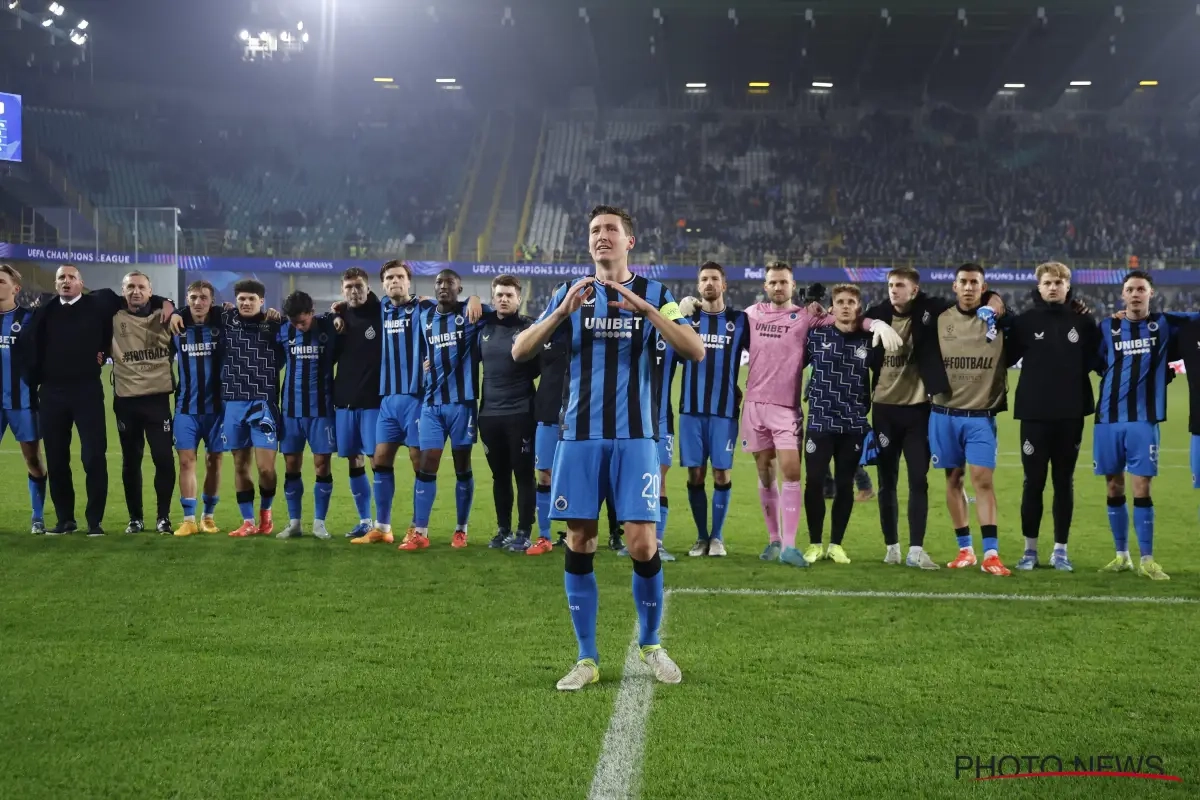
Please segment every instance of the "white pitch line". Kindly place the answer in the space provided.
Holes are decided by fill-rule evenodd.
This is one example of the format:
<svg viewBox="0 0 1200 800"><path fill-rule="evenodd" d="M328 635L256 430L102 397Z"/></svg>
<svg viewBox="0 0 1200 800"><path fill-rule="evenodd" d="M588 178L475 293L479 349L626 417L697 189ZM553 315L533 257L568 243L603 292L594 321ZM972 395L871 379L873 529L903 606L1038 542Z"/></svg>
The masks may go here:
<svg viewBox="0 0 1200 800"><path fill-rule="evenodd" d="M597 763L593 780L588 796L589 800L631 800L638 795L644 751L646 722L650 711L656 680L641 662L638 640L638 629L635 624L634 634L627 651L621 683ZM664 595L660 633L666 615L667 603Z"/></svg>
<svg viewBox="0 0 1200 800"><path fill-rule="evenodd" d="M945 600L976 600L1032 602L1068 602L1121 604L1140 603L1158 605L1191 605L1200 604L1200 598L1172 596L1140 596L1047 594L1043 595L957 592L929 592L809 589L750 589L685 587L666 590L666 595L720 595L776 597L808 597Z"/></svg>

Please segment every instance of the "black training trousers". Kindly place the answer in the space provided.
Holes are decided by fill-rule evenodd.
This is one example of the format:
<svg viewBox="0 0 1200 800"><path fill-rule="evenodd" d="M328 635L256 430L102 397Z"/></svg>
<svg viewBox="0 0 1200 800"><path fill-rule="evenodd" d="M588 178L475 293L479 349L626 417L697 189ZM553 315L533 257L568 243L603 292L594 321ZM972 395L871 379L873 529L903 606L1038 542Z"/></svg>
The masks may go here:
<svg viewBox="0 0 1200 800"><path fill-rule="evenodd" d="M534 439L536 423L531 413L518 415L482 416L478 418L479 433L493 478L493 495L498 526L512 531L513 485L515 481L518 523L516 529L529 534L532 530L535 518L535 498Z"/></svg>
<svg viewBox="0 0 1200 800"><path fill-rule="evenodd" d="M929 426L930 406L926 404L907 406L878 404L873 407L873 423L878 449L877 465L878 485L877 493L881 526L886 545L898 544L898 485L900 461L902 454L907 465L909 544L913 546L923 546L928 516L928 474L930 466Z"/></svg>
<svg viewBox="0 0 1200 800"><path fill-rule="evenodd" d="M1022 529L1024 538L1038 538L1043 511L1043 495L1048 473L1051 477L1054 491L1052 510L1055 543L1067 544L1074 509L1073 478L1081 444L1084 418L1071 420L1039 421L1022 420L1020 429L1022 462L1025 477L1024 481L1021 508Z"/></svg>
<svg viewBox="0 0 1200 800"><path fill-rule="evenodd" d="M113 403L122 454L122 477L128 513L131 520L143 520L142 465L145 446L148 442L155 471L154 484L156 499L156 519L168 519L176 479L171 408L169 394L156 394L137 397L115 397Z"/></svg>
<svg viewBox="0 0 1200 800"><path fill-rule="evenodd" d="M100 381L96 379L73 384L43 384L40 388L39 424L45 448L50 497L59 523L75 522L75 495L71 463L72 426L78 428L81 447L80 455L84 470L87 499L85 519L89 528L100 528L104 515L108 490L106 422L103 403L104 393Z"/></svg>
<svg viewBox="0 0 1200 800"><path fill-rule="evenodd" d="M853 488L855 475L861 457L864 433L822 433L809 431L805 445L805 475L804 504L811 543L821 543L825 515L824 480L829 471L832 459L835 494L832 504L831 544L841 545L855 501Z"/></svg>

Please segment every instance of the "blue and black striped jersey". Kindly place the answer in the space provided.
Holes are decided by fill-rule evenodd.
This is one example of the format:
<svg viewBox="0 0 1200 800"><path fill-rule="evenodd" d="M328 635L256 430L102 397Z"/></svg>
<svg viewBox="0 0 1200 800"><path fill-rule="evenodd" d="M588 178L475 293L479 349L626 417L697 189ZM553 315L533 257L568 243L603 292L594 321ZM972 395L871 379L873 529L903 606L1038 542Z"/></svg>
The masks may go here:
<svg viewBox="0 0 1200 800"><path fill-rule="evenodd" d="M479 374L478 337L493 309L487 305L483 306L485 316L475 323L468 322L465 302L459 302L453 310L442 314L434 304L420 312L424 353L430 362L430 372L425 377L425 402L430 405L453 404L475 402L479 397Z"/></svg>
<svg viewBox="0 0 1200 800"><path fill-rule="evenodd" d="M18 306L13 309L0 315L0 408L7 410L31 409L36 405L35 400L36 396L23 376L23 370L16 342L18 336L33 315L33 310Z"/></svg>
<svg viewBox="0 0 1200 800"><path fill-rule="evenodd" d="M710 313L697 308L689 321L704 343L706 354L702 362L684 362L680 402L680 413L692 415L709 415L737 419L740 413L741 392L738 385L742 354L748 350L750 332L748 318L743 311L727 308L723 311Z"/></svg>
<svg viewBox="0 0 1200 800"><path fill-rule="evenodd" d="M176 414L199 415L217 413L221 410L221 359L223 326L220 313L215 308L203 323L189 325L179 334L173 337L178 363L178 379L176 393Z"/></svg>
<svg viewBox="0 0 1200 800"><path fill-rule="evenodd" d="M383 333L380 392L381 396L398 395L421 396L423 384L423 339L420 329L420 316L422 312L435 306L434 301L413 299L407 303L398 306L386 297L382 303L381 313Z"/></svg>
<svg viewBox="0 0 1200 800"><path fill-rule="evenodd" d="M333 398L334 365L336 357L337 334L334 327L334 315L313 316L309 330L302 332L290 322L284 322L279 331L279 340L282 345L286 359L286 373L283 384L282 412L286 418L331 417L334 413Z"/></svg>
<svg viewBox="0 0 1200 800"><path fill-rule="evenodd" d="M619 295L596 283L593 297L561 324L570 337L570 360L567 370L567 397L562 416L562 439L567 440L605 439L656 439L658 421L653 397L652 374L654 363L653 327L644 317L608 304L621 300ZM625 285L635 294L645 299L675 324L687 324L669 290L659 281L636 275ZM571 284L565 282L556 291L543 314L544 320L561 304Z"/></svg>
<svg viewBox="0 0 1200 800"><path fill-rule="evenodd" d="M1101 323L1101 341L1100 345L1101 379L1096 411L1096 423L1141 422L1157 423L1166 419L1166 385L1168 381L1168 351L1172 340L1183 326L1200 315L1194 314L1169 314L1151 313L1141 321L1110 319Z"/></svg>
<svg viewBox="0 0 1200 800"><path fill-rule="evenodd" d="M674 433L674 413L672 391L674 377L681 360L656 329L652 336L655 349L655 362L652 374L653 395L657 412L658 435Z"/></svg>

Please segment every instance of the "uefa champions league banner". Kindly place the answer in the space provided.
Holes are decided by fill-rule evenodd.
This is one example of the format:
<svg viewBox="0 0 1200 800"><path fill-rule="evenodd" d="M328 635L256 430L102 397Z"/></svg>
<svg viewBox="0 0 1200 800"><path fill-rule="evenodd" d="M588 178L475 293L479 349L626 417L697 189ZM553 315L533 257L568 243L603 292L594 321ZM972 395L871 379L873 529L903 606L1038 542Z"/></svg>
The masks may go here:
<svg viewBox="0 0 1200 800"><path fill-rule="evenodd" d="M271 258L180 255L177 264L179 269L191 272L248 273L317 273L338 274L351 267L367 267L369 272L386 258L382 256L371 259L281 259ZM464 277L493 277L504 273L526 278L564 281L585 276L593 272L592 264L488 263L409 260L417 276L431 276L448 267ZM88 250L74 250L0 243L0 258L57 263L70 262L82 266L90 263L170 265L177 262L175 255L151 253L117 253ZM798 283L886 283L889 267L845 268L816 264L792 270ZM690 265L635 265L630 266L635 273L662 280L696 280L698 267ZM1119 285L1125 271L1117 269L1079 269L1073 271L1072 282L1081 285ZM1200 285L1200 270L1166 270L1152 272L1156 283L1165 286L1183 286ZM998 267L988 269L987 281L995 285L1036 283L1031 270L1008 270ZM727 279L731 281L762 281L765 277L765 267L725 266ZM922 269L922 280L926 285L951 283L954 278L953 269L940 268Z"/></svg>

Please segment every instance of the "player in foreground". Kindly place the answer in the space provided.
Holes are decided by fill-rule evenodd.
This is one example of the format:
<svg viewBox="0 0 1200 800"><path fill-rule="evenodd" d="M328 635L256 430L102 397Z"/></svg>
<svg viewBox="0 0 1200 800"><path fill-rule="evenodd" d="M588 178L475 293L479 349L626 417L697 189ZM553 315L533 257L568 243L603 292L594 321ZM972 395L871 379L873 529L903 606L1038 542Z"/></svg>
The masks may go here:
<svg viewBox="0 0 1200 800"><path fill-rule="evenodd" d="M341 286L343 300L334 306L334 312L342 318L344 327L339 344L338 360L334 383L334 398L338 457L347 459L350 489L359 518L358 524L344 536L351 539L367 535L374 527L371 512L372 481L366 475L366 461L375 453L380 401L380 370L382 354L381 305L377 297L370 291L368 275L361 267L351 267L343 272Z"/></svg>
<svg viewBox="0 0 1200 800"><path fill-rule="evenodd" d="M22 367L17 338L32 316L34 311L18 306L17 299L21 290L21 274L9 264L0 264L0 437L6 429L10 429L19 445L28 472L28 487L31 504L31 533L45 534L44 507L47 483L46 470L41 457L36 407L36 392L30 385Z"/></svg>
<svg viewBox="0 0 1200 800"><path fill-rule="evenodd" d="M744 312L729 308L725 301L726 282L723 267L715 262L707 262L700 267L698 275L699 308L687 308L690 324L698 332L707 353L702 362L683 362L678 441L681 463L688 471L688 499L698 537L687 555L721 557L727 555L722 533L730 499L734 448L737 440L741 398L738 382L742 354L749 346L748 320ZM710 528L705 482L707 466L712 463L713 491Z"/></svg>
<svg viewBox="0 0 1200 800"><path fill-rule="evenodd" d="M759 303L746 310L750 325L750 362L742 424L743 448L754 455L759 477L759 492L770 542L759 558L798 567L807 567L808 563L795 545L802 499L801 493L799 444L803 421L801 389L807 338L813 327L834 325L834 317L815 304L803 309L792 303L795 286L792 268L784 262L775 262L767 267L764 285L769 302ZM863 319L862 325L875 334L874 340L892 351L902 342L885 322ZM777 488L775 476L777 463L784 481L781 493Z"/></svg>
<svg viewBox="0 0 1200 800"><path fill-rule="evenodd" d="M681 358L696 362L704 358L704 344L682 315L669 291L661 283L630 272L627 259L635 243L632 218L622 208L600 205L589 215L589 247L597 274L559 287L539 321L516 338L512 352L515 361L533 360L561 327L570 338L569 390L552 474L553 518L566 520L565 590L578 644L578 663L556 684L559 690L574 691L599 680L596 628L598 591L593 565L597 543L597 521L601 499L610 494L625 529L627 546L633 562L632 588L639 621L641 656L662 683L679 683L683 675L659 643L658 631L663 607L663 576L656 536L660 476L655 438L657 433L651 385L653 358L652 334L656 331Z"/></svg>
<svg viewBox="0 0 1200 800"><path fill-rule="evenodd" d="M808 384L809 414L805 450L805 488L804 499L810 543L803 558L810 563L827 558L839 564L851 563L842 542L855 502L853 486L862 451L863 440L869 430L871 334L864 332L858 322L862 294L855 285L839 284L830 291L835 325L816 328L809 333L805 357L812 370ZM830 544L827 549L821 547L825 514L824 483L832 459L835 485L832 513Z"/></svg>
<svg viewBox="0 0 1200 800"><path fill-rule="evenodd" d="M1037 287L1033 291L1033 307L1014 318L1005 340L1008 365L1022 362L1015 398L1013 417L1020 420L1021 457L1024 474L1021 515L1025 549L1015 568L1026 572L1039 566L1037 545L1043 510L1043 494L1048 474L1052 475L1054 543L1050 564L1059 571L1074 571L1066 550L1074 508L1073 479L1083 434L1084 418L1096 410L1090 374L1096 367L1101 344L1099 328L1082 304L1076 304L1071 295L1070 269L1059 262L1047 262L1036 268Z"/></svg>
<svg viewBox="0 0 1200 800"><path fill-rule="evenodd" d="M435 277L436 306L421 311L419 317L424 351L430 370L424 377L424 395L419 426L420 468L415 478L412 531L398 549L409 551L428 548L428 529L437 486L436 480L447 438L450 442L456 478L456 526L451 538L451 547L462 548L468 545L468 525L475 487L471 461L472 449L477 437L476 427L478 388L478 347L480 330L493 312L490 306L483 306L484 317L472 321L467 302L458 300L462 288L460 275L446 268Z"/></svg>
<svg viewBox="0 0 1200 800"><path fill-rule="evenodd" d="M312 453L315 478L313 535L320 539L331 539L325 523L333 488L330 459L336 447L334 410L332 392L337 343L336 318L328 313L316 317L312 297L298 290L284 300L283 313L287 321L280 329L279 338L286 361L286 375L283 385L283 435L280 442L285 464L284 492L289 514L289 524L276 535L280 540L302 536L301 520L304 490L302 475L303 454L306 443Z"/></svg>
<svg viewBox="0 0 1200 800"><path fill-rule="evenodd" d="M186 300L191 324L181 328L177 322L174 344L178 360L178 379L174 427L174 443L178 454L180 501L184 520L173 535L183 537L201 533L219 533L214 517L219 495L222 455L226 448L222 428L222 391L220 382L222 339L221 312L212 309L215 290L211 283L199 279L188 286ZM197 489L197 452L200 442L204 442L206 471L202 498L203 511L200 523L196 523Z"/></svg>
<svg viewBox="0 0 1200 800"><path fill-rule="evenodd" d="M1154 293L1151 275L1138 269L1126 275L1122 285L1123 319L1110 319L1101 324L1101 378L1093 440L1095 474L1106 477L1108 517L1117 556L1101 571L1118 572L1134 569L1128 546L1128 516L1125 492L1125 472L1131 474L1134 499L1133 522L1141 559L1136 573L1154 580L1170 579L1153 557L1155 512L1151 495L1151 480L1157 475L1160 436L1158 423L1166 419L1166 388L1168 380L1168 351L1180 329L1200 315L1151 313L1149 306Z"/></svg>
<svg viewBox="0 0 1200 800"><path fill-rule="evenodd" d="M945 470L947 507L957 538L960 553L947 567L964 568L977 564L969 524L969 511L964 486L965 469L969 464L971 480L976 492L976 511L982 534L984 556L981 571L1004 577L1011 574L998 556L997 507L993 479L997 455L996 414L1005 408L1007 367L1003 357L1004 335L997 327L994 308L982 304L987 288L983 267L969 263L958 267L953 287L958 303L932 319L936 332L925 340L937 350L943 373L937 380L926 380L926 386L933 395L929 431L932 465Z"/></svg>

